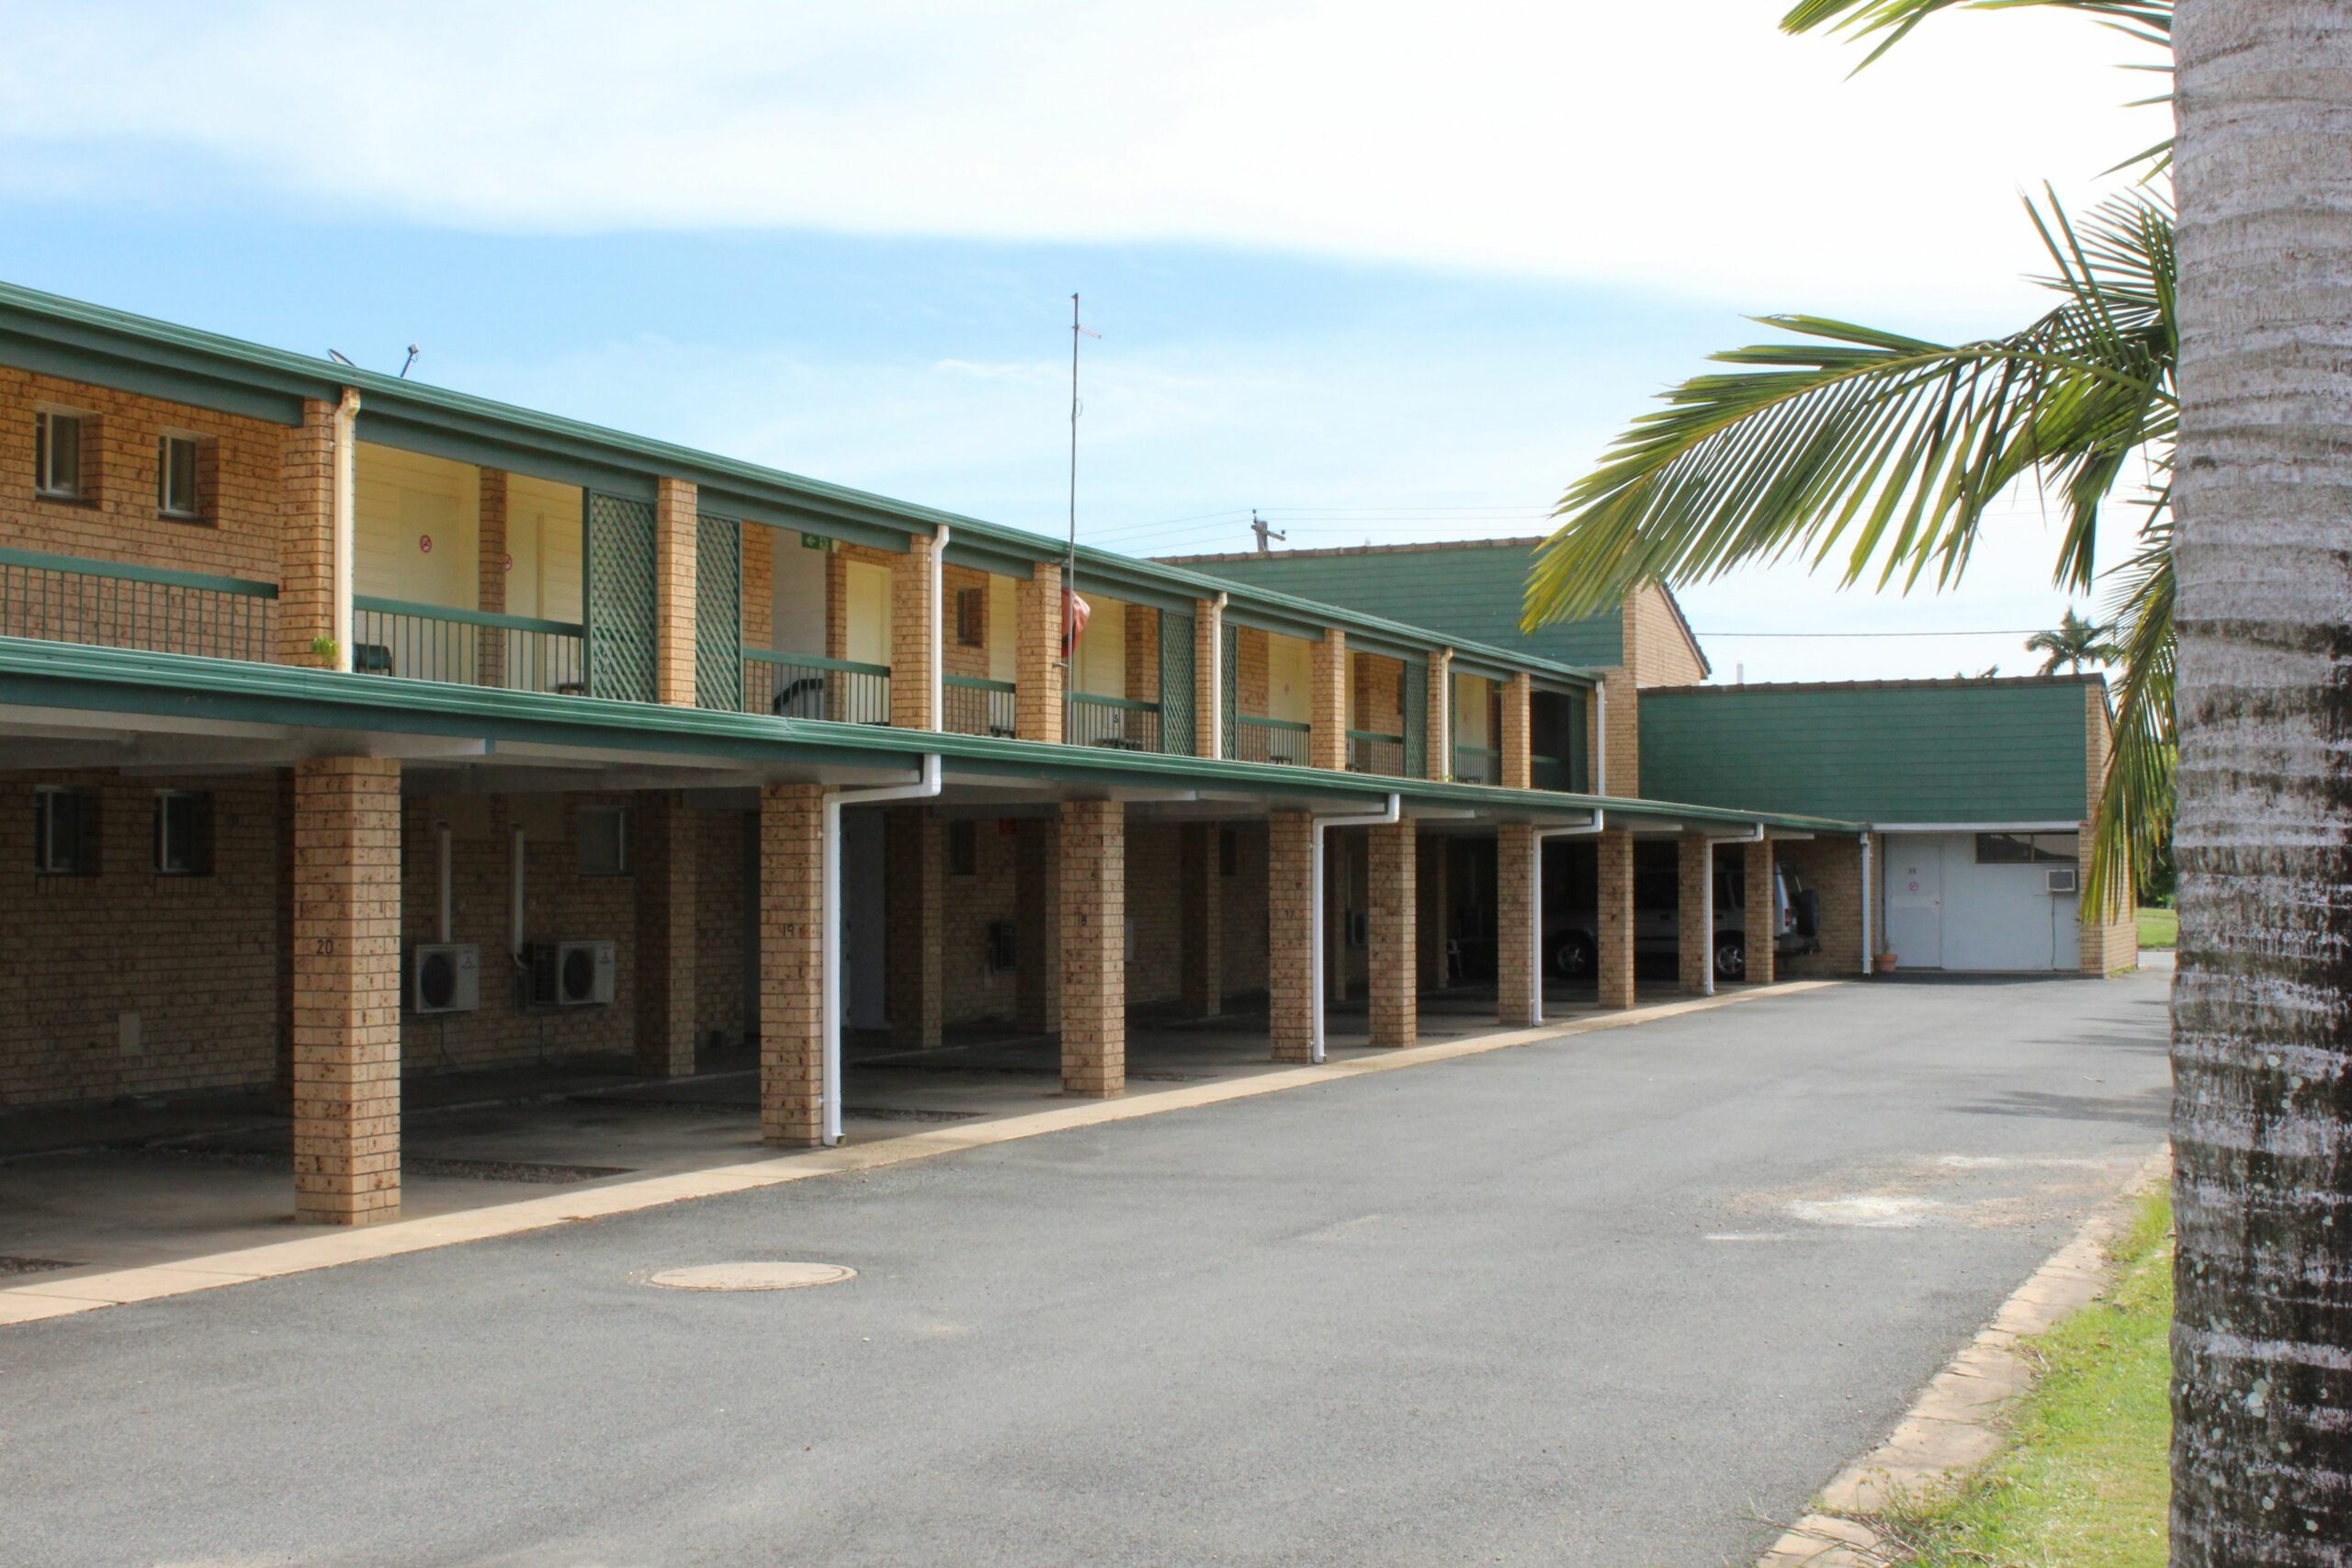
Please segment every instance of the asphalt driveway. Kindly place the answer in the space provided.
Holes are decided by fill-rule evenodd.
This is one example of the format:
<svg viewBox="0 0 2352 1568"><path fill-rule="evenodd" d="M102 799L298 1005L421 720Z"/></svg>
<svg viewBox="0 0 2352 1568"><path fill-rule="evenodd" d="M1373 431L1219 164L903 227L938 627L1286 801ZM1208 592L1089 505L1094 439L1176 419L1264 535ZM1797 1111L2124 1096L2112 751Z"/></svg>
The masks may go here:
<svg viewBox="0 0 2352 1568"><path fill-rule="evenodd" d="M0 1562L11 1563L981 1564L1749 1562L1838 1465L1882 1437L1928 1375L2164 1137L2164 976L2120 982L1881 983L1773 998L1559 1042L458 1247L0 1330ZM642 1277L681 1265L766 1258L847 1263L859 1277L824 1289L748 1295L662 1291Z"/></svg>

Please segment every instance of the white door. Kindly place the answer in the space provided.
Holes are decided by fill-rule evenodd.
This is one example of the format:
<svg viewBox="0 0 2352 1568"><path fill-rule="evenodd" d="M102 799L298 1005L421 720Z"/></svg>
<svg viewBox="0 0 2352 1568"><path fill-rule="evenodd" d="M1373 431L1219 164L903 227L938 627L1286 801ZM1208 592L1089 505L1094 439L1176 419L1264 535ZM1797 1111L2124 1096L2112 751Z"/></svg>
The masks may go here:
<svg viewBox="0 0 2352 1568"><path fill-rule="evenodd" d="M1942 864L1945 840L1932 835L1889 835L1883 840L1887 863L1885 881L1885 945L1894 953L1902 968L1943 968Z"/></svg>

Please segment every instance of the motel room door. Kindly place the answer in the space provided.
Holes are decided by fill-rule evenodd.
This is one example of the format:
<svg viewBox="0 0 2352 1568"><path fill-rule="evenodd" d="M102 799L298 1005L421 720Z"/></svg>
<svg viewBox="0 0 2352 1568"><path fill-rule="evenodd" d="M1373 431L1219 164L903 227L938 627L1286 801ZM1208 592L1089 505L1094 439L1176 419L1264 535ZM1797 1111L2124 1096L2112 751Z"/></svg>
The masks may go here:
<svg viewBox="0 0 2352 1568"><path fill-rule="evenodd" d="M1890 835L1884 840L1887 866L1885 879L1885 945L1896 954L1901 968L1939 968L1943 966L1942 877L1943 838L1932 834Z"/></svg>

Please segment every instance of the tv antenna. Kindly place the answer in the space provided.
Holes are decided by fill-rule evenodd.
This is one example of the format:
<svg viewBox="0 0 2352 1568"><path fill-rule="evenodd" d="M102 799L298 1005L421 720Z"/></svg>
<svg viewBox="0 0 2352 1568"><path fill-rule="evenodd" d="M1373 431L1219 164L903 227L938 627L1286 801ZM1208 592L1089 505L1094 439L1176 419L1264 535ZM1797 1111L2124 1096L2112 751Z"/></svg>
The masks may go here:
<svg viewBox="0 0 2352 1568"><path fill-rule="evenodd" d="M1256 553L1260 555L1269 554L1269 539L1287 542L1286 532L1275 531L1260 515L1257 510L1252 508L1250 527L1256 538Z"/></svg>

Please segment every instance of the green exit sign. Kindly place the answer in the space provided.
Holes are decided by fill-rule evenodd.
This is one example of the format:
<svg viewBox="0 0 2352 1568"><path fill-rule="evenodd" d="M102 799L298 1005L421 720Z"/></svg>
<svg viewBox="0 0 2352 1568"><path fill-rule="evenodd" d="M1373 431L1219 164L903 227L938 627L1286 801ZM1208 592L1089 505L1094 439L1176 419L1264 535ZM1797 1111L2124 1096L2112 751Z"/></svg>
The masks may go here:
<svg viewBox="0 0 2352 1568"><path fill-rule="evenodd" d="M822 551L828 549L831 542L826 536L808 533L801 533L800 541L804 548Z"/></svg>

